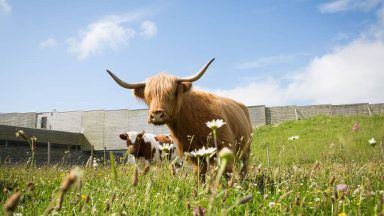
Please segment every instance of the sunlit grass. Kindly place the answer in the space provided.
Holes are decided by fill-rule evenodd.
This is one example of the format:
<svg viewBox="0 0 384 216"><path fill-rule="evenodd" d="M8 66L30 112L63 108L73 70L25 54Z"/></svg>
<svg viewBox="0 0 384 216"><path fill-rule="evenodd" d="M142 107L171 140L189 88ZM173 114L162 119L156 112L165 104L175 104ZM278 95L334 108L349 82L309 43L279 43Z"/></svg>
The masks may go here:
<svg viewBox="0 0 384 216"><path fill-rule="evenodd" d="M174 166L168 166L172 162L167 161L148 167L148 165L110 164L93 168L82 168L83 172L80 184L73 184L66 194L60 215L189 215L208 211L211 205L211 215L300 215L337 215L343 213L351 215L372 215L384 213L384 166L381 150L381 139L384 134L384 117L316 117L312 119L284 123L277 126L266 126L255 130L249 174L242 183L234 178L228 184L223 177L215 195L203 185L197 188L196 177L188 164L174 172ZM24 194L15 212L31 216L35 210L40 216L50 204L54 194L68 175L70 167L40 167L33 170L20 166L16 167L2 166L0 170L0 201L2 205L17 189ZM360 123L360 129L356 132L351 131L356 120ZM373 137L379 142L374 148L367 141ZM268 167L266 152L269 143L270 166ZM34 190L30 191L27 186L29 182L34 182ZM346 190L337 190L337 185L346 184ZM288 140L289 137L297 135L300 139Z"/></svg>

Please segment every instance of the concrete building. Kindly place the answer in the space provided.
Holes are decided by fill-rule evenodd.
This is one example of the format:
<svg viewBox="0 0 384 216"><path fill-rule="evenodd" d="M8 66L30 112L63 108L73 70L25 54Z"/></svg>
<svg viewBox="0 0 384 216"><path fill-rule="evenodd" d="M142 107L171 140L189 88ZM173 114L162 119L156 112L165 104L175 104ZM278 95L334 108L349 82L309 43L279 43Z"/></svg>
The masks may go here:
<svg viewBox="0 0 384 216"><path fill-rule="evenodd" d="M31 136L36 136L41 146L48 146L48 142L57 148L61 147L69 149L76 149L84 151L90 151L92 145L95 151L112 150L121 150L126 149L125 143L117 136L122 132L132 130L139 131L146 130L144 131L157 134L169 133L167 126L156 126L147 123L147 109L135 110L122 109L118 110L100 110L59 112L55 111L51 112L7 113L0 113L0 149L7 147L11 152L11 146L18 144L23 143L21 139L14 136L17 129L22 129ZM248 107L253 127L262 126L268 124L274 124L290 120L297 120L321 114L330 116L339 115L372 115L384 113L384 104L375 104L362 103L358 104L334 105L329 104L321 105L265 107L264 105ZM3 159L10 156L3 151L0 151L0 157Z"/></svg>

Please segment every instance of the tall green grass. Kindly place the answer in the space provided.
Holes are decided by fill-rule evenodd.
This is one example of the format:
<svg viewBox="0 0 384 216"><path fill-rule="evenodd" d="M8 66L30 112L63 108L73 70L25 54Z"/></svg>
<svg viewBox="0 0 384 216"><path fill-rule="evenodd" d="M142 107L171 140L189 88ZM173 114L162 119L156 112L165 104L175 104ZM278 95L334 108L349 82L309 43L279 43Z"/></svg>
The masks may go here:
<svg viewBox="0 0 384 216"><path fill-rule="evenodd" d="M384 134L384 116L364 117L325 117L321 116L305 120L288 122L273 126L267 126L255 129L249 175L241 183L234 177L229 184L222 179L215 196L203 186L197 187L196 178L188 164L177 170L175 176L169 169L169 160L152 166L146 172L144 166L127 164L99 166L95 168L82 168L81 184L73 184L71 188L65 195L63 206L57 215L192 215L195 210L211 211L211 215L339 215L378 215L384 212L384 164L381 158L381 138ZM68 174L69 167L39 167L32 171L24 166L16 167L0 166L0 203L2 204L17 190L22 191L23 195L16 212L26 215L32 215L34 211L40 216L50 204L53 197ZM369 145L367 140L374 137L378 142L375 148ZM352 132L352 126L357 120L360 124L360 131ZM26 185L32 181L35 186L31 193ZM132 182L137 166L139 170L136 183ZM346 185L347 190L337 191L337 185ZM268 168L266 153L269 145L270 165ZM287 138L296 135L301 137L290 142Z"/></svg>

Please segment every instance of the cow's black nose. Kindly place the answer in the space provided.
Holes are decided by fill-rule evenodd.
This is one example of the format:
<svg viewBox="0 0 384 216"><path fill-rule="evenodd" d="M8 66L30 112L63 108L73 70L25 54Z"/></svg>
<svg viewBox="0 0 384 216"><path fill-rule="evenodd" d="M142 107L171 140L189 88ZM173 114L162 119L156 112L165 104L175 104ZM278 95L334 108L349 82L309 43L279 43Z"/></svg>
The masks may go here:
<svg viewBox="0 0 384 216"><path fill-rule="evenodd" d="M165 111L160 109L158 110L157 110L151 113L150 116L150 120L154 123L159 123L164 121L166 116L165 112L163 112Z"/></svg>

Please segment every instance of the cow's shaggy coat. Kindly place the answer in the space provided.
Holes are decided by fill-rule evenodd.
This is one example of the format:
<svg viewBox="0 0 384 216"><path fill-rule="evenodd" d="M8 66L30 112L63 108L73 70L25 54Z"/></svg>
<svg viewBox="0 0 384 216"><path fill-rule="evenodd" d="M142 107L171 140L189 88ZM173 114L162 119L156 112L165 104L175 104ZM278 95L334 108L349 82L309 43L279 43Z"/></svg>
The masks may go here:
<svg viewBox="0 0 384 216"><path fill-rule="evenodd" d="M156 125L166 124L169 128L178 146L179 154L182 157L184 152L188 152L199 149L203 147L216 147L211 139L207 142L207 138L212 131L204 124L214 119L223 119L226 123L222 128L217 129L217 137L218 151L225 146L231 148L235 155L235 160L242 160L242 174L245 174L247 170L247 163L250 152L251 135L252 129L248 109L242 104L228 98L218 96L214 94L202 91L192 89L192 82L200 78L213 60L211 60L196 76L188 78L178 78L174 76L163 73L150 77L143 83L130 84L123 81L116 77L112 72L108 71L114 80L121 86L125 88L134 89L134 95L145 102L149 107L148 121ZM227 171L232 171L232 163L227 166ZM197 166L197 160L192 157L192 162ZM201 174L205 174L205 166L203 165Z"/></svg>

